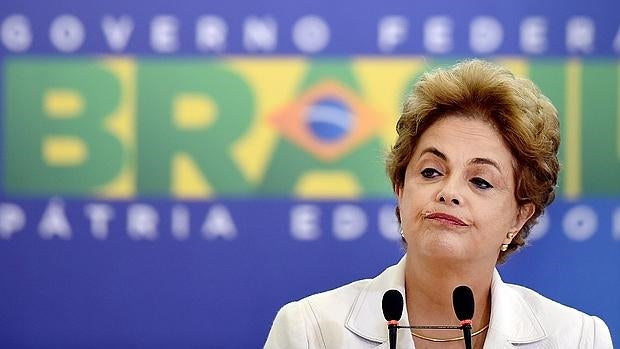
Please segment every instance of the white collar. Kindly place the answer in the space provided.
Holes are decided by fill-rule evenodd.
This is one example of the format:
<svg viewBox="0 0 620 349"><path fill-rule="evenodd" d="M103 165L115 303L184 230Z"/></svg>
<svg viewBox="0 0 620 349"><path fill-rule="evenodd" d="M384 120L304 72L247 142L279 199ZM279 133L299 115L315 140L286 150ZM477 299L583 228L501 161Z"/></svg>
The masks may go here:
<svg viewBox="0 0 620 349"><path fill-rule="evenodd" d="M492 278L491 293L492 298L490 324L485 343L485 348L491 348L512 347L511 344L520 344L536 342L546 337L546 333L533 310L520 294L503 282L497 270L495 270ZM364 339L378 343L378 349L387 345L387 326L382 314L381 303L383 295L389 288L399 290L404 296L405 288L404 274L406 259L406 254L397 264L388 268L382 273L370 281L367 286L361 291L353 304L345 323L346 328ZM413 341L410 335L404 336L400 335L398 339L398 347L407 348L413 348ZM408 326L408 313L404 306L401 325Z"/></svg>

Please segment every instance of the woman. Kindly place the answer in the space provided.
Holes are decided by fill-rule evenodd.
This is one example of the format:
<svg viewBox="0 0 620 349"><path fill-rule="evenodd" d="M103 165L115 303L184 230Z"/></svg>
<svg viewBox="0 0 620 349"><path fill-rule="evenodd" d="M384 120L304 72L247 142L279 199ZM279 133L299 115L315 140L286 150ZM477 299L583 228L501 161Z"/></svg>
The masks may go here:
<svg viewBox="0 0 620 349"><path fill-rule="evenodd" d="M601 320L550 300L526 288L503 283L495 267L524 244L532 227L547 205L553 201L559 168L557 156L560 138L557 110L530 80L515 77L503 68L481 60L472 60L426 74L414 87L397 124L398 138L387 159L387 169L398 203L396 212L407 253L398 264L389 268L372 280L363 280L286 305L278 313L264 348L388 348L387 325L382 315L381 302L385 290L397 289L404 295L405 305L400 325L459 325L452 306L452 293L455 287L465 284L473 290L476 307L473 319L473 348L507 348L517 344L521 348L612 348L609 330ZM460 330L399 330L397 348L464 348Z"/></svg>

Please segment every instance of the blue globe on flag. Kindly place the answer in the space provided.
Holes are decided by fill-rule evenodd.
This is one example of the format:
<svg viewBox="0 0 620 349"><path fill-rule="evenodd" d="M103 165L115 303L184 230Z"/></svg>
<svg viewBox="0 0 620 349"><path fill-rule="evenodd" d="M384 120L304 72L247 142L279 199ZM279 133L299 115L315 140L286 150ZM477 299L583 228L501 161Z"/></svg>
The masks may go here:
<svg viewBox="0 0 620 349"><path fill-rule="evenodd" d="M345 137L351 131L353 120L353 115L348 105L339 100L331 98L324 98L318 100L313 104L309 106L308 111L305 117L305 122L313 136L322 141L330 143L339 141Z"/></svg>

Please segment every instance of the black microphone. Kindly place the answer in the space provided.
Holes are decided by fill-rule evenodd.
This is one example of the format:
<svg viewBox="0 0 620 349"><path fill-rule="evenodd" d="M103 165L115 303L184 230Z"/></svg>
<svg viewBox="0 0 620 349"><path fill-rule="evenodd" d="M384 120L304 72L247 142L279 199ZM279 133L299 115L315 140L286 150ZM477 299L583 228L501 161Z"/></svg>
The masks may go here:
<svg viewBox="0 0 620 349"><path fill-rule="evenodd" d="M457 318L460 320L466 349L472 349L472 337L471 333L472 329L472 320L474 313L475 303L472 290L468 286L462 285L455 288L453 292L453 305Z"/></svg>
<svg viewBox="0 0 620 349"><path fill-rule="evenodd" d="M398 323L402 315L403 309L404 304L402 295L399 291L394 289L390 289L384 293L382 301L382 306L383 314L385 318L388 323L389 345L389 349L395 349L396 346Z"/></svg>

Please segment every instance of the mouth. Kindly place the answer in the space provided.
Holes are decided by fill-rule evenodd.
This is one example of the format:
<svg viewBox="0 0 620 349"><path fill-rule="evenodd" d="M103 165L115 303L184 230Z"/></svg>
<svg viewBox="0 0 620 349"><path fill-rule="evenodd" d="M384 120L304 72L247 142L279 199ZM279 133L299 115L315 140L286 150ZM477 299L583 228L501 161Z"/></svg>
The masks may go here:
<svg viewBox="0 0 620 349"><path fill-rule="evenodd" d="M439 222L445 224L453 225L458 226L468 226L468 224L467 224L458 218L454 216L443 213L432 213L425 215L426 220L427 219L431 219Z"/></svg>

